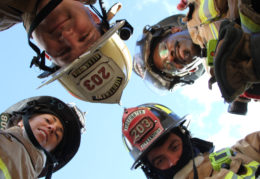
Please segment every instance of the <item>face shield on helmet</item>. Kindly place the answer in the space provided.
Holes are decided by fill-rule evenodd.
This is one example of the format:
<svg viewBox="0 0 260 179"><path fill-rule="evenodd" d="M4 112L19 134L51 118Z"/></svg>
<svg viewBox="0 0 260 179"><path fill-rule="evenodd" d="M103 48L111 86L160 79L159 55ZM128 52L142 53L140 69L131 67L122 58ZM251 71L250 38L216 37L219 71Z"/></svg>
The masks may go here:
<svg viewBox="0 0 260 179"><path fill-rule="evenodd" d="M108 22L116 13L121 7L121 3L115 4L107 13L102 4L104 3L100 0L99 3L101 6L102 15L91 5L94 11L101 19L101 29L104 33L89 49L70 64L61 68L58 70L53 67L53 70L47 71L49 70L42 69L46 71L39 78L50 76L40 87L48 84L58 79L61 84L67 89L70 94L84 101L99 103L119 103L124 89L126 86L130 78L132 69L132 62L131 55L126 45L122 39L127 40L133 32L132 26L125 20L120 20L115 23L111 24ZM40 67L42 62L45 63L44 60L38 61L36 64ZM45 56L44 54L38 54L39 58Z"/></svg>
<svg viewBox="0 0 260 179"><path fill-rule="evenodd" d="M1 122L2 129L11 127L17 124L21 119L15 118L13 117L18 114L22 116L22 118L26 132L33 145L44 151L48 159L46 164L42 172L39 177L47 176L51 175L49 168L51 165L53 168L52 173L58 170L68 163L74 156L78 150L80 144L81 136L81 132L85 125L85 116L75 105L67 104L56 98L48 96L37 96L39 97L34 97L23 100L15 104L8 108L5 112L1 114L1 121L5 120L5 124ZM63 137L61 141L55 149L51 152L47 152L39 146L39 142L35 143L34 140L36 140L32 133L30 134L31 128L27 126L29 118L35 114L51 114L55 116L59 119L63 126L64 130Z"/></svg>
<svg viewBox="0 0 260 179"><path fill-rule="evenodd" d="M164 106L159 104L155 104L151 103L152 104L145 104L138 107L131 108L125 109L123 116L122 124L122 128L123 140L132 157L134 158L134 163L132 169L138 167L141 163L142 159L153 146L156 142L160 140L160 138L169 133L172 129L182 125L185 121L185 118L180 118L172 111L168 108Z"/></svg>
<svg viewBox="0 0 260 179"><path fill-rule="evenodd" d="M182 86L186 84L190 84L194 82L194 76L199 77L198 74L202 75L205 71L201 58L195 57L190 63L184 64L177 68L174 64L167 59L171 53L164 43L160 40L168 34L172 33L171 30L172 27L179 27L186 30L186 25L182 21L183 15L174 15L161 21L153 26L146 26L141 37L136 44L135 54L133 62L134 70L144 81L151 89L159 94L164 94L169 91L171 91L177 87ZM159 57L165 59L163 62L163 69L158 69L155 64L153 58L153 53L151 53L155 51L155 45L158 44L158 53ZM197 73L195 76L193 73Z"/></svg>
<svg viewBox="0 0 260 179"><path fill-rule="evenodd" d="M116 24L101 37L86 53L82 55L76 60L66 67L62 68L53 74L51 79L42 85L41 87L52 82L57 79L58 79L65 88L74 96L82 100L91 102L100 103L119 103L121 98L122 93L127 84L129 79L130 79L132 66L131 57L130 53L127 47L116 32L124 25L125 21L121 21Z"/></svg>

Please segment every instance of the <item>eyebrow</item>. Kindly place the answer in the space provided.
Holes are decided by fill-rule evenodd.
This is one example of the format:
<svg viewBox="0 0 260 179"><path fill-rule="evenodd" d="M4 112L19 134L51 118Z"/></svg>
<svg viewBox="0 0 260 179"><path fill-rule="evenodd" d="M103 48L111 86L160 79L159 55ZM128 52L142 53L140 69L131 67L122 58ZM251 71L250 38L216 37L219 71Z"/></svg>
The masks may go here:
<svg viewBox="0 0 260 179"><path fill-rule="evenodd" d="M173 145L179 142L178 141L177 139L173 139L175 140L171 141L170 146L169 144L168 149ZM157 156L151 160L151 163L154 164L154 162L158 159L162 157L162 155L159 155Z"/></svg>
<svg viewBox="0 0 260 179"><path fill-rule="evenodd" d="M169 144L168 149L172 147L174 145L176 145L174 144L179 145L179 141L177 139L173 139L175 140L171 141L170 146ZM176 143L177 143L177 144L176 144Z"/></svg>

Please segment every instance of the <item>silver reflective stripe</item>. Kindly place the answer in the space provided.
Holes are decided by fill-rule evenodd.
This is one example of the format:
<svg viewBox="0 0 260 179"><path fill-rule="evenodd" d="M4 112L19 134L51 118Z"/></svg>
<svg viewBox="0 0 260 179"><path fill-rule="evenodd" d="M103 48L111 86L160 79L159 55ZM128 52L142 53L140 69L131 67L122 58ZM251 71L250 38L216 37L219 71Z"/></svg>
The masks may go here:
<svg viewBox="0 0 260 179"><path fill-rule="evenodd" d="M0 177L1 179L5 179L5 177L3 172L0 168Z"/></svg>
<svg viewBox="0 0 260 179"><path fill-rule="evenodd" d="M209 5L208 0L205 0L203 6L203 10L204 14L207 18L209 20L213 18L209 10Z"/></svg>

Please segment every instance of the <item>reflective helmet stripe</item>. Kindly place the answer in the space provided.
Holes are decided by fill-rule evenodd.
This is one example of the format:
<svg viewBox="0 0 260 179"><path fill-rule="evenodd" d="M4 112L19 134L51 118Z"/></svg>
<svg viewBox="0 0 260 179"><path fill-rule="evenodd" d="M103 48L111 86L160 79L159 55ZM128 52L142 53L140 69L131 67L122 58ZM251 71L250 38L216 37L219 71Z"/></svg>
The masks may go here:
<svg viewBox="0 0 260 179"><path fill-rule="evenodd" d="M173 112L169 109L163 106L156 104L158 105L153 105L156 107L162 110L168 114L172 113Z"/></svg>
<svg viewBox="0 0 260 179"><path fill-rule="evenodd" d="M202 0L199 8L199 16L201 20L202 23L209 23L216 18L220 16L219 15L217 11L215 10L214 1L212 0Z"/></svg>
<svg viewBox="0 0 260 179"><path fill-rule="evenodd" d="M0 157L0 178L8 179L12 179L11 178L10 174L5 164L1 159Z"/></svg>
<svg viewBox="0 0 260 179"><path fill-rule="evenodd" d="M258 24L257 24L245 15L240 11L239 12L240 17L241 21L241 25L243 30L244 31L248 33L255 32L259 32L260 30L260 25Z"/></svg>
<svg viewBox="0 0 260 179"><path fill-rule="evenodd" d="M233 171L228 172L228 173L225 177L225 179L255 179L255 173L257 169L260 165L260 163L256 162L257 161L253 161L243 166L246 168L246 173L242 175L238 175L232 172Z"/></svg>

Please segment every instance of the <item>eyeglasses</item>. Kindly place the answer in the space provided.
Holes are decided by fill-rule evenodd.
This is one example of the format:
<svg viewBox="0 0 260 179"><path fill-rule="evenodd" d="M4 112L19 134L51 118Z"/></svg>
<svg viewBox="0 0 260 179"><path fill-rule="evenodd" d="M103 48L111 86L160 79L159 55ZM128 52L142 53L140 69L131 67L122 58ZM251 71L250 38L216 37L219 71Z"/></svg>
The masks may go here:
<svg viewBox="0 0 260 179"><path fill-rule="evenodd" d="M170 56L170 52L168 48L167 43L164 41L163 41L159 43L158 50L159 55L161 59L163 59L162 61L163 65L163 69L161 69L162 71L168 73L172 73L170 74L177 72L175 71L179 71L178 70L172 61L170 61L168 57ZM174 56L176 60L176 61L180 61L181 60L177 60L176 53L176 47L178 46L178 42L176 42L174 46L175 50L174 52L175 52Z"/></svg>

